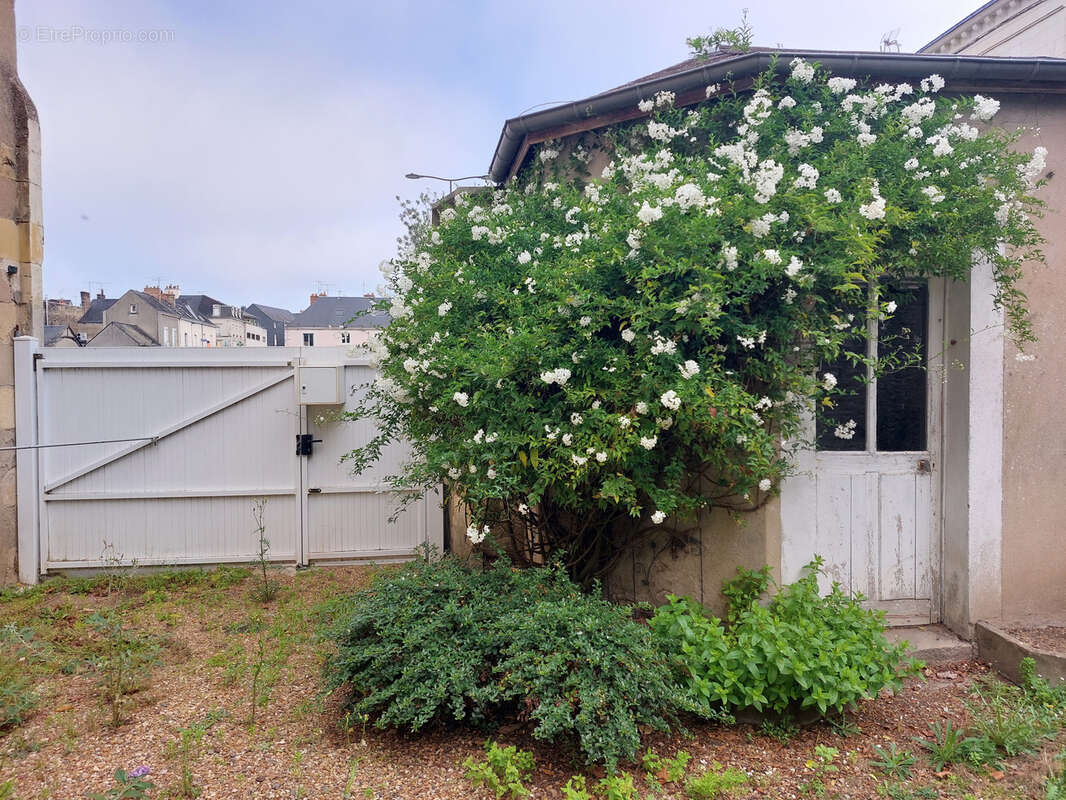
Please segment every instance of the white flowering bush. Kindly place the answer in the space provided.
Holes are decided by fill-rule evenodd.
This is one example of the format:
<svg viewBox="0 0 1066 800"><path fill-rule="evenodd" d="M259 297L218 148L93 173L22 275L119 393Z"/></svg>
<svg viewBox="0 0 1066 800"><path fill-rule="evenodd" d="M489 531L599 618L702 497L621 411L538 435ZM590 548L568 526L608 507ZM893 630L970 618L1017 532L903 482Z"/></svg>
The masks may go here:
<svg viewBox="0 0 1066 800"><path fill-rule="evenodd" d="M986 125L1000 105L988 97L945 96L943 79L869 86L798 59L762 74L748 91L708 86L708 102L681 110L667 92L641 102L652 117L591 135L575 145L550 141L536 148L517 178L498 190L459 196L412 255L389 264L392 322L375 346L380 373L357 414L377 417L382 435L350 456L357 472L376 459L384 443L400 436L413 442L413 458L395 484L419 488L444 483L474 511L471 539L481 541L487 524L513 531L520 556L564 549L575 576L601 573L640 526L616 524L628 516L655 525L717 503L760 502L788 472L788 453L780 444L797 436L804 406L831 407L838 381L821 367L866 335L868 316L890 317L896 305L876 292L888 280L937 276L966 280L976 259L990 261L1011 333L1022 344L1033 337L1018 284L1023 262L1042 257L1033 220L1041 205L1033 196L1047 152L1020 153L1011 148L1019 135ZM610 161L590 174L598 152Z"/></svg>

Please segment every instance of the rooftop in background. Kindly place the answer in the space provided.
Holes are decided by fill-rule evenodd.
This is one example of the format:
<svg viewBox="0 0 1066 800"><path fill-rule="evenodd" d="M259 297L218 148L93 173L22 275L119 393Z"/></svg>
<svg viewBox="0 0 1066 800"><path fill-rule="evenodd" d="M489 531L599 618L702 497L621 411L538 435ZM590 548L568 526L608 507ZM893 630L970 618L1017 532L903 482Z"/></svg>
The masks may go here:
<svg viewBox="0 0 1066 800"><path fill-rule="evenodd" d="M255 315L256 310L263 316L273 321L285 323L291 323L295 317L294 313L288 310L257 303L253 303L244 308Z"/></svg>
<svg viewBox="0 0 1066 800"><path fill-rule="evenodd" d="M390 320L387 314L379 312L363 313L377 303L380 298L317 296L306 310L295 314L289 326L295 328L378 328L387 326Z"/></svg>
<svg viewBox="0 0 1066 800"><path fill-rule="evenodd" d="M78 321L80 324L102 324L104 312L117 302L117 298L98 297L93 299L88 308Z"/></svg>

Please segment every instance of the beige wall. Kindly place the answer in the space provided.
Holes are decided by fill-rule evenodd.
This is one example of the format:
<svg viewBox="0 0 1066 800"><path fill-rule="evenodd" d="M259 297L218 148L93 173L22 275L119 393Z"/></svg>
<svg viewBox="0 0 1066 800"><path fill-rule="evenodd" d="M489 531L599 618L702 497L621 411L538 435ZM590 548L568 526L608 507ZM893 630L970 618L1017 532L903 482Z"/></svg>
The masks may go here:
<svg viewBox="0 0 1066 800"><path fill-rule="evenodd" d="M1048 171L1057 173L1040 193L1048 206L1046 217L1038 224L1045 237L1046 265L1032 265L1021 286L1029 297L1038 342L1027 350L1037 357L1033 362L1017 362L1012 348L1008 345L1004 366L1003 545L1003 617L1011 618L1028 615L1048 616L1066 614L1066 491L1062 485L1066 469L1066 405L1063 400L1066 383L1066 246L1066 100L1064 96L1035 95L1005 99L998 121L1006 127L1021 125L1041 128L1039 137L1027 136L1018 145L1029 150L1038 143L1048 148Z"/></svg>
<svg viewBox="0 0 1066 800"><path fill-rule="evenodd" d="M40 158L40 134L35 106L18 78L15 54L15 24L13 0L0 0L0 446L14 445L14 385L13 338L17 335L43 336L43 294L41 280L43 245ZM17 574L17 527L15 457L13 452L2 452L0 456L0 584L13 582ZM17 274L8 275L8 267L17 267Z"/></svg>
<svg viewBox="0 0 1066 800"><path fill-rule="evenodd" d="M308 328L298 328L288 327L285 331L285 347L303 347L303 333L314 333L314 347L321 347L362 345L368 343L375 334L377 329ZM341 342L342 333L349 334L350 342Z"/></svg>
<svg viewBox="0 0 1066 800"><path fill-rule="evenodd" d="M922 50L927 53L1030 57L1035 56L1066 57L1066 8L1057 0L1000 0L958 28L939 38Z"/></svg>

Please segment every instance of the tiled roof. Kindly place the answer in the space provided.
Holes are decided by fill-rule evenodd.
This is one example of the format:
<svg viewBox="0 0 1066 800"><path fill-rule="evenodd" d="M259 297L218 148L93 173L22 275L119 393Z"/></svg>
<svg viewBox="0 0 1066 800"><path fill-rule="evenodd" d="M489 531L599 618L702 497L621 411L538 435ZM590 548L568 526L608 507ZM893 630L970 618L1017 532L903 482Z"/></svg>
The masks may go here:
<svg viewBox="0 0 1066 800"><path fill-rule="evenodd" d="M104 312L117 302L117 298L97 298L92 300L90 306L78 321L80 324L102 324Z"/></svg>
<svg viewBox="0 0 1066 800"><path fill-rule="evenodd" d="M390 319L387 314L376 311L366 312L379 302L380 298L350 297L335 297L325 296L317 299L308 308L294 316L290 326L294 328L378 328L386 326Z"/></svg>

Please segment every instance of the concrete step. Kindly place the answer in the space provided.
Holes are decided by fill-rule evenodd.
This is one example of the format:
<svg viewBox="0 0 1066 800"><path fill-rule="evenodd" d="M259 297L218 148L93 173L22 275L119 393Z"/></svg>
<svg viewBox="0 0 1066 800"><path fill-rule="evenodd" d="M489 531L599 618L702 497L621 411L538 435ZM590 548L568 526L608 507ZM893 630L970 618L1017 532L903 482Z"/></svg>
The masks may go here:
<svg viewBox="0 0 1066 800"><path fill-rule="evenodd" d="M974 656L973 644L960 638L940 623L920 626L891 627L884 633L889 641L894 643L905 640L910 644L910 656L923 660L928 664L940 664L972 660Z"/></svg>

